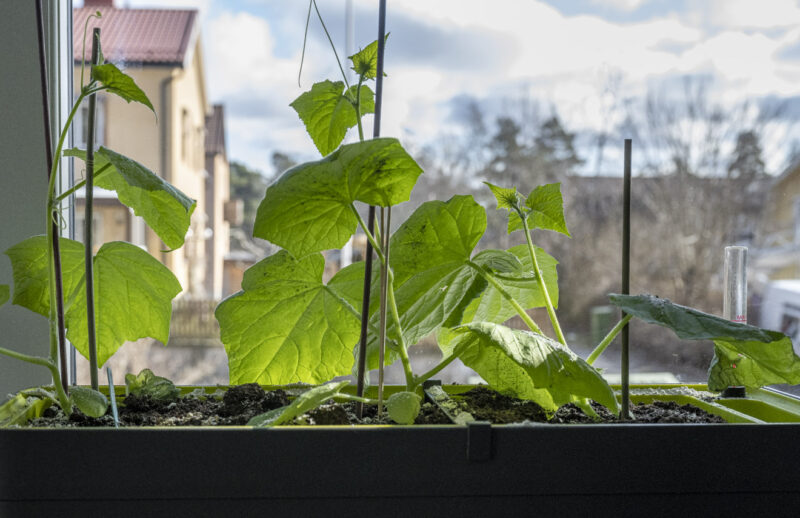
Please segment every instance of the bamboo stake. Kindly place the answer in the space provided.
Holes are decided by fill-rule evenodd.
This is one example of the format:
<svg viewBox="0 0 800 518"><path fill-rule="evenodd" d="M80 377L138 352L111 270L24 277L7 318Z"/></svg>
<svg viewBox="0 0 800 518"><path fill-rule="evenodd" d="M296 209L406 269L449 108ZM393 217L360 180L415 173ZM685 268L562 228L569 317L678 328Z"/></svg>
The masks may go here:
<svg viewBox="0 0 800 518"><path fill-rule="evenodd" d="M631 159L632 139L624 139L624 170L623 193L623 225L622 248L622 294L629 295L630 291L630 234L631 176ZM630 420L629 408L630 400L629 367L629 331L630 327L626 325L621 332L622 349L621 356L621 404L620 421ZM623 318L627 315L623 312Z"/></svg>
<svg viewBox="0 0 800 518"><path fill-rule="evenodd" d="M94 172L94 144L96 101L96 93L89 96L88 105L86 165L85 206L85 227L84 236L85 258L85 274L87 313L87 331L89 354L91 386L95 390L99 389L96 334L93 271L93 198ZM91 65L98 65L100 45L100 28L94 28L93 32Z"/></svg>

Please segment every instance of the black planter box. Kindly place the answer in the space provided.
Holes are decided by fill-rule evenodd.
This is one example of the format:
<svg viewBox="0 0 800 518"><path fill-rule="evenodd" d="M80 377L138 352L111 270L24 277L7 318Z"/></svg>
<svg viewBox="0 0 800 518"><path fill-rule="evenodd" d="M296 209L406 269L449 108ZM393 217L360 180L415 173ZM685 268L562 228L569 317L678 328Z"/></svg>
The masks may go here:
<svg viewBox="0 0 800 518"><path fill-rule="evenodd" d="M280 427L273 429L230 428L128 429L14 429L0 431L0 516L584 516L798 516L800 501L800 425L787 423L702 425L513 425L495 426L479 423L468 426Z"/></svg>

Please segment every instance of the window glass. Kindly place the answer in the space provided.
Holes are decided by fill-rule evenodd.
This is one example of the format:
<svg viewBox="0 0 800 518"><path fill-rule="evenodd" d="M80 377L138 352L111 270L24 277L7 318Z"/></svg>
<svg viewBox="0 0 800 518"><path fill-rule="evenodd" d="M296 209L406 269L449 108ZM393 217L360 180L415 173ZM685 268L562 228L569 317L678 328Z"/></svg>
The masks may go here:
<svg viewBox="0 0 800 518"><path fill-rule="evenodd" d="M521 233L506 233L506 221L483 180L529 193L538 185L559 182L570 236L539 230L532 239L559 261L558 315L570 346L585 358L620 317L606 294L620 291L623 139L633 140L631 292L655 294L715 314L722 315L724 247L734 245L748 246L749 323L793 332L800 306L800 256L797 237L800 178L798 25L800 7L788 2L766 7L746 2L668 2L660 0L494 2L489 10L484 2L394 0L389 4L381 134L398 137L425 170L410 201L396 208L392 220L399 224L422 202L468 193L487 208L487 228L479 247L508 248L525 242ZM341 80L342 74L319 21L312 11L302 72L300 66L308 5L304 2L196 0L103 2L85 0L92 7L76 7L75 34L81 33L88 11L101 10L107 59L121 63L153 100L159 123L143 110L107 99L103 106L103 142L141 161L199 202L182 252L163 253L163 243L127 214L128 236L165 262L179 278L185 291L177 302L170 348L135 346L121 349L120 370L157 363L181 383L227 382L224 353L214 332L213 303L238 290L245 268L278 248L252 236L254 215L269 181L293 165L320 157L290 103L317 80ZM666 329L635 323L630 331L634 382L703 381L713 353L712 344L679 340ZM378 31L375 1L317 2L340 60L374 40ZM345 250L328 252L326 276L364 257L365 237L358 234ZM597 363L611 379L619 377L619 344L615 342ZM430 337L411 355L414 362L434 362L440 353ZM457 362L440 374L444 381L476 381L475 375ZM546 333L552 332L545 309L530 312ZM374 118L365 116L365 133L371 135ZM104 221L119 221L123 215L109 212ZM152 356L146 362L136 355L147 349ZM401 381L401 370L392 370L393 381ZM358 140L353 130L346 141Z"/></svg>

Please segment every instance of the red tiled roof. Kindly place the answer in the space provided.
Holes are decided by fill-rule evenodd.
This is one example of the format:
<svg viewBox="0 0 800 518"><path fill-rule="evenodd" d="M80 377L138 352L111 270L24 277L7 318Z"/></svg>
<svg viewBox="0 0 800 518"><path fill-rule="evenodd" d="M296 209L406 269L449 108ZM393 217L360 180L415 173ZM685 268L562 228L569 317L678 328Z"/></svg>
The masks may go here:
<svg viewBox="0 0 800 518"><path fill-rule="evenodd" d="M197 18L197 10L137 9L122 9L92 6L73 9L73 53L75 61L80 63L83 44L83 30L86 20L90 15L99 10L103 16L99 19L94 18L89 21L85 54L87 63L91 56L91 35L93 27L100 27L103 53L107 61L133 63L165 65L182 65L191 41Z"/></svg>

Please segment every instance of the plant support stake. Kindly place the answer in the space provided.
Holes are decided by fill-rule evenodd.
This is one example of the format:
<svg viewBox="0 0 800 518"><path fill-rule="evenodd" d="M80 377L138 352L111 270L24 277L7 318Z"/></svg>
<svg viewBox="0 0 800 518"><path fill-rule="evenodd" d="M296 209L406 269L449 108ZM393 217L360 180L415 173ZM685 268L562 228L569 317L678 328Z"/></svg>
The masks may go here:
<svg viewBox="0 0 800 518"><path fill-rule="evenodd" d="M373 249L368 239L366 247L365 264L365 274L363 290L361 318L361 328L357 375L357 396L363 398L366 370L367 328L369 319L370 291ZM379 7L379 26L377 51L376 84L374 108L373 138L380 137L380 128L382 97L382 85L384 65L385 33L386 0L381 0ZM374 234L375 207L369 205L367 223L370 234ZM357 402L357 414L360 419L363 414L363 403Z"/></svg>
<svg viewBox="0 0 800 518"><path fill-rule="evenodd" d="M66 338L65 333L63 295L62 271L59 236L60 232L59 223L59 213L56 207L49 207L52 211L50 224L52 229L53 263L56 291L56 309L58 336L58 353L62 387L68 393ZM43 25L42 0L36 0L37 29L39 56L44 129L45 133L45 148L48 176L52 174L53 162L52 139L50 128L50 122L49 99Z"/></svg>
<svg viewBox="0 0 800 518"><path fill-rule="evenodd" d="M622 268L621 291L623 295L629 295L630 291L630 218L631 192L631 157L632 139L624 139L624 171L623 194L623 224L622 247ZM620 420L624 421L630 419L629 408L630 403L629 366L629 326L625 325L621 333L621 403ZM623 318L627 316L623 311Z"/></svg>
<svg viewBox="0 0 800 518"><path fill-rule="evenodd" d="M96 92L89 96L88 105L86 164L85 207L84 221L85 225L84 236L85 260L85 276L87 307L87 331L89 354L91 387L95 390L99 390L97 355L95 312L93 282L93 203L95 124L96 100ZM98 65L100 45L100 28L94 28L93 32L91 61L93 66Z"/></svg>

